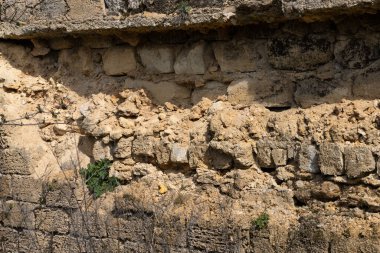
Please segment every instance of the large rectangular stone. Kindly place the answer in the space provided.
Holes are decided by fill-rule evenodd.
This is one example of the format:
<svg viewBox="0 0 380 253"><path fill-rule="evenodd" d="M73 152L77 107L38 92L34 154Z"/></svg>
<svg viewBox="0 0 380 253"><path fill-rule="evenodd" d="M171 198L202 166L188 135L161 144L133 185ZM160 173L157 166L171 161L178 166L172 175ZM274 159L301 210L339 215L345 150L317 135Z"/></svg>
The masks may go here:
<svg viewBox="0 0 380 253"><path fill-rule="evenodd" d="M42 199L42 182L40 179L36 179L31 177L23 176L18 176L14 175L13 177L12 175L11 188L11 194L13 199L23 201L35 203L40 203Z"/></svg>
<svg viewBox="0 0 380 253"><path fill-rule="evenodd" d="M311 173L319 173L320 171L318 164L318 162L319 156L318 151L314 145L304 144L302 144L299 153L299 158L298 156L299 164L299 168L304 171Z"/></svg>
<svg viewBox="0 0 380 253"><path fill-rule="evenodd" d="M370 172L374 171L376 167L375 160L370 148L367 146L361 145L363 146L349 146L345 147L344 151L345 157L345 167L347 176L351 178L356 178L361 177L365 175Z"/></svg>
<svg viewBox="0 0 380 253"><path fill-rule="evenodd" d="M1 210L2 216L1 214L3 224L10 227L17 228L21 228L34 229L35 225L35 218L34 211L38 206L35 204L10 200L3 203Z"/></svg>
<svg viewBox="0 0 380 253"><path fill-rule="evenodd" d="M107 75L114 76L126 75L136 70L137 64L134 49L130 47L122 46L117 46L119 47L114 47L107 49L103 56L103 69Z"/></svg>
<svg viewBox="0 0 380 253"><path fill-rule="evenodd" d="M9 175L1 175L0 173L0 198L4 198L11 197L11 176Z"/></svg>
<svg viewBox="0 0 380 253"><path fill-rule="evenodd" d="M140 242L143 243L151 240L153 232L153 226L152 221L148 217L140 218L132 217L127 218L115 218L110 220L108 234L110 238L125 240L136 242Z"/></svg>
<svg viewBox="0 0 380 253"><path fill-rule="evenodd" d="M69 216L63 211L59 209L39 209L35 211L36 223L36 229L38 229L42 231L49 232L65 233L69 232Z"/></svg>
<svg viewBox="0 0 380 253"><path fill-rule="evenodd" d="M98 238L107 237L107 232L108 228L107 221L107 215L96 212L83 210L82 211L76 210L71 216L71 220L70 233L73 235L88 237L94 237Z"/></svg>
<svg viewBox="0 0 380 253"><path fill-rule="evenodd" d="M83 239L70 236L57 235L53 237L52 244L51 249L52 247L52 253L61 253L65 252L70 253L85 253L89 252L87 250L86 243Z"/></svg>
<svg viewBox="0 0 380 253"><path fill-rule="evenodd" d="M319 163L322 174L327 175L341 175L345 172L343 171L344 167L343 154L342 149L338 144L334 143L322 143L319 148L320 153L319 158Z"/></svg>
<svg viewBox="0 0 380 253"><path fill-rule="evenodd" d="M0 150L0 173L7 174L12 174L29 175L31 174L31 170L30 166L31 162L30 157L26 151L27 150L16 148L10 148L8 149Z"/></svg>
<svg viewBox="0 0 380 253"><path fill-rule="evenodd" d="M139 48L138 52L140 56L142 63L148 72L155 73L170 73L174 72L175 48L171 46L159 45L150 45Z"/></svg>

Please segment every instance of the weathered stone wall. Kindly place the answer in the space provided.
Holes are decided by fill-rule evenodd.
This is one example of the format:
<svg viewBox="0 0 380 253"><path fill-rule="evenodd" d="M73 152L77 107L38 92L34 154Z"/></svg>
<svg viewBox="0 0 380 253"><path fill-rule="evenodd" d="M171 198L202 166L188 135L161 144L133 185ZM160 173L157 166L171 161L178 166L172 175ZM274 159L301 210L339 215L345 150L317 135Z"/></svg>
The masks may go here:
<svg viewBox="0 0 380 253"><path fill-rule="evenodd" d="M356 16L341 16L334 21L311 22L291 21L280 23L249 25L197 31L182 30L139 34L120 31L116 34L86 34L49 38L35 38L30 41L5 41L0 43L0 216L0 252L304 252L380 252L380 149L380 98L379 87L380 39L379 14ZM105 158L113 161L110 173L120 179L121 185L97 199L92 197L78 171L89 163ZM254 222L261 213L269 214L269 224L261 230Z"/></svg>

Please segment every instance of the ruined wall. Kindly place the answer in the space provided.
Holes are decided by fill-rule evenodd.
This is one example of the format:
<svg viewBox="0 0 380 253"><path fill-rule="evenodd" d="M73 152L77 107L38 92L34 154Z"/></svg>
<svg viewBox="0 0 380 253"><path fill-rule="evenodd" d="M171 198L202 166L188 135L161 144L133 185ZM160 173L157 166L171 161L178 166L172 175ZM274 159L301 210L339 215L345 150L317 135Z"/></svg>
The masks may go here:
<svg viewBox="0 0 380 253"><path fill-rule="evenodd" d="M11 30L13 35L22 31L19 38L34 37L30 40L3 40L0 44L0 252L245 252L380 252L380 148L380 37L379 14L359 14L367 8L376 9L376 1L339 3L319 9L320 22L312 9L322 8L319 4L288 2L308 20L284 20L285 2L281 2L282 15L274 15L273 2L267 1L268 9L244 2L248 17L256 10L266 10L282 22L263 23L196 29L141 32L102 28L102 33L58 32L51 36L39 36L42 22L21 24L22 30ZM111 160L110 175L119 179L120 185L96 199L89 190L79 169L104 158ZM113 9L108 15L139 15L140 9L134 11L112 2ZM331 11L343 5L346 12L355 11L352 15L338 15ZM269 217L268 225L258 226L258 220L264 213ZM214 8L225 8L227 3L214 2ZM45 2L40 8L62 8ZM28 31L27 26L35 24L39 27ZM171 11L164 8L161 12L170 15ZM143 5L150 10L155 3ZM73 1L64 1L61 6L68 5ZM334 20L325 18L334 14Z"/></svg>

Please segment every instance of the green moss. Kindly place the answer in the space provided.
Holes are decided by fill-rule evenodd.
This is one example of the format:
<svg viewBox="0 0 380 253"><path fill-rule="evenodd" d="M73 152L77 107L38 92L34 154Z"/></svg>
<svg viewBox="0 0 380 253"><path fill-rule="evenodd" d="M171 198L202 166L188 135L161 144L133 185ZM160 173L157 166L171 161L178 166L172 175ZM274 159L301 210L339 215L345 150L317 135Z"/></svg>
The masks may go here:
<svg viewBox="0 0 380 253"><path fill-rule="evenodd" d="M80 173L84 178L87 186L89 190L93 195L96 199L106 192L113 191L115 187L119 185L119 180L115 177L109 177L109 169L112 163L112 162L106 159L102 159L93 163L88 164L87 169L81 168Z"/></svg>

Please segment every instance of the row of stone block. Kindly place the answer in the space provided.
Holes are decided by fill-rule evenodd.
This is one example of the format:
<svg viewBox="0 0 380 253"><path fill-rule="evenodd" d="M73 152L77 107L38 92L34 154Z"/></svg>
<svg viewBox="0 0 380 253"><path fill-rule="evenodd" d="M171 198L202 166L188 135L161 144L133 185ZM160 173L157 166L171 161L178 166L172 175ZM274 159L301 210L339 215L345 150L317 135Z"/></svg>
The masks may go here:
<svg viewBox="0 0 380 253"><path fill-rule="evenodd" d="M350 178L358 178L373 172L377 169L377 172L380 176L380 162L376 154L370 146L362 145L330 143L322 143L318 146L309 144L304 144L284 142L266 141L259 141L257 147L257 155L260 166L264 168L274 168L286 165L296 160L300 169L312 173L320 173L331 176L346 175Z"/></svg>

